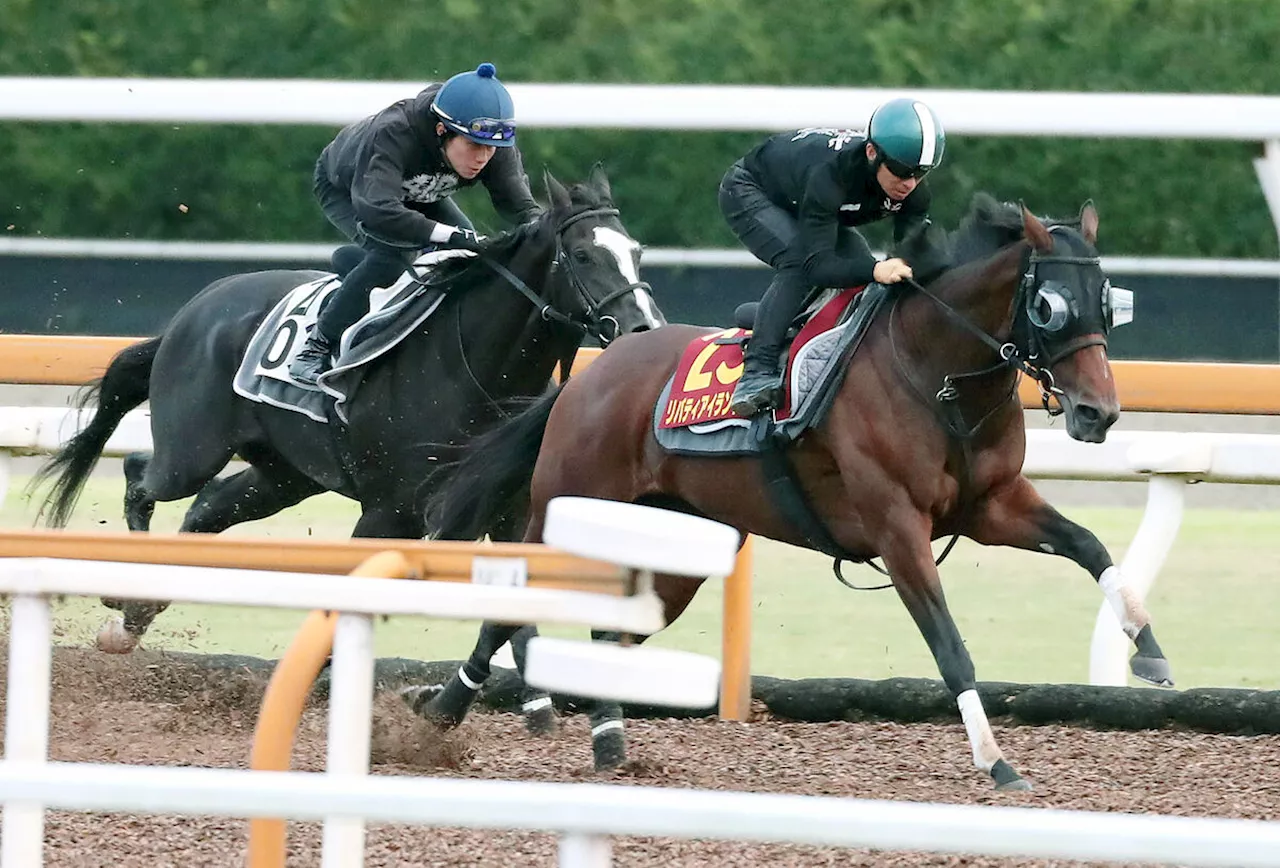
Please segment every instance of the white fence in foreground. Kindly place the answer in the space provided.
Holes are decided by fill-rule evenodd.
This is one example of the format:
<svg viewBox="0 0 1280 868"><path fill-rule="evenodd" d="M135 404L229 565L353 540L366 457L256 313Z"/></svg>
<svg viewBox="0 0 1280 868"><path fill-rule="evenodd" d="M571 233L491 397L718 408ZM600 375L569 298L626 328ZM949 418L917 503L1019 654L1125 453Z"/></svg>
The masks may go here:
<svg viewBox="0 0 1280 868"><path fill-rule="evenodd" d="M514 829L558 832L564 841L587 842L611 834L789 843L864 848L1074 859L1113 862L1160 862L1191 866L1275 866L1280 849L1280 822L925 803L592 784L563 784L375 776L338 776L298 772L274 772L53 763L39 766L6 761L0 765L0 801L21 800L74 810L234 816L277 816L283 811L299 821L352 816L368 821L485 829ZM562 845L560 865L569 865Z"/></svg>
<svg viewBox="0 0 1280 868"><path fill-rule="evenodd" d="M27 780L49 788L59 772L47 766L51 688L51 596L63 594L340 611L333 643L329 716L327 774L342 781L341 789L351 788L368 773L374 672L373 616L406 613L465 619L546 620L637 633L653 632L664 624L661 602L650 592L628 597L534 588L467 585L344 576L36 558L0 558L0 594L12 595L5 729L5 770L24 769ZM0 792L4 805L0 868L33 868L42 864L44 808L76 797L76 790L53 786L46 800L17 789ZM289 802L241 802L260 789L253 778L241 777L229 788L210 770L192 771L170 789L148 789L151 809L171 813L182 800L213 789L221 792L219 814L281 816ZM352 868L363 864L364 820L360 810L326 817L323 850L324 868ZM608 862L581 860L562 863L573 868L596 868ZM599 853L601 845L577 841L571 845ZM98 792L111 804L116 782ZM126 772L112 772L112 781L125 782ZM64 772L73 776L81 772L74 766ZM114 810L133 804L124 799Z"/></svg>

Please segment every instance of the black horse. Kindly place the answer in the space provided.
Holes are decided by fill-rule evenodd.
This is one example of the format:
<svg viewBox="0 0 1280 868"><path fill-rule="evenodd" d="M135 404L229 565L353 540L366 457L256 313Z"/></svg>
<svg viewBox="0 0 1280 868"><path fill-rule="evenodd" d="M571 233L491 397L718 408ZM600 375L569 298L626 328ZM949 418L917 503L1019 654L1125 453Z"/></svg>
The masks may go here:
<svg viewBox="0 0 1280 868"><path fill-rule="evenodd" d="M479 256L447 260L427 280L448 288L445 299L425 324L369 365L348 410L348 427L314 421L305 415L243 398L231 390L232 380L257 326L289 290L325 275L321 272L280 270L233 275L211 283L177 313L162 335L125 348L81 395L80 406L97 401L92 422L40 468L33 485L55 478L42 512L49 526L63 527L108 438L127 412L150 399L154 455L134 454L126 459L125 515L131 530L148 530L155 503L197 495L182 521L180 531L218 533L240 522L264 518L329 489L361 502L362 511L354 536L419 539L426 535L425 500L442 476L433 476L470 438L504 419L503 403L545 392L558 362L566 370L586 332L606 344L621 333L655 328L665 323L638 271L640 247L622 227L604 171L597 165L587 181L568 188L546 175L550 206L536 221L485 242ZM129 651L167 603L103 600L124 615L118 650ZM235 454L251 466L229 477L217 477ZM513 517L510 531L493 527L495 537L508 538L522 530L522 517Z"/></svg>

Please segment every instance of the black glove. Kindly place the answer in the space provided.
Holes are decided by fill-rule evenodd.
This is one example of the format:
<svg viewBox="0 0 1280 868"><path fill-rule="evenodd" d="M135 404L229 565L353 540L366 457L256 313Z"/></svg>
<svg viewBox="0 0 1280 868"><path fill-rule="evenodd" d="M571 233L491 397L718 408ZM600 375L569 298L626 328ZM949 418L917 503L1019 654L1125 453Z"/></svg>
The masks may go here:
<svg viewBox="0 0 1280 868"><path fill-rule="evenodd" d="M446 244L451 248L468 250L474 252L479 249L479 238L473 230L461 227L454 229Z"/></svg>

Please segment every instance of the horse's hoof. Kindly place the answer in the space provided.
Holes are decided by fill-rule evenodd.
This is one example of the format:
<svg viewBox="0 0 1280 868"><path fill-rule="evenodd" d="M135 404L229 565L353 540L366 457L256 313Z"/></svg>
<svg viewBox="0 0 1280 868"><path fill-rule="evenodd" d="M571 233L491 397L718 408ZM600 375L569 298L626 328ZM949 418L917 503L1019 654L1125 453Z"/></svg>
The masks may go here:
<svg viewBox="0 0 1280 868"><path fill-rule="evenodd" d="M99 650L105 653L118 654L129 654L137 647L140 637L125 630L123 617L117 617L108 621L99 631L96 638L96 645Z"/></svg>
<svg viewBox="0 0 1280 868"><path fill-rule="evenodd" d="M1174 682L1171 672L1171 667L1166 658L1147 657L1135 654L1130 661L1130 667L1134 676L1145 683L1160 687L1174 687Z"/></svg>
<svg viewBox="0 0 1280 868"><path fill-rule="evenodd" d="M594 767L596 772L606 772L617 768L626 762L626 750L623 729L619 725L593 736L593 747Z"/></svg>
<svg viewBox="0 0 1280 868"><path fill-rule="evenodd" d="M550 697L543 697L525 703L524 716L526 728L529 733L536 736L547 736L555 734L558 728L558 719ZM531 704L536 707L530 708Z"/></svg>
<svg viewBox="0 0 1280 868"><path fill-rule="evenodd" d="M996 790L1003 792L1031 792L1033 789L1032 784L1024 778L1020 777L1012 781L1002 784L997 784Z"/></svg>
<svg viewBox="0 0 1280 868"><path fill-rule="evenodd" d="M1032 785L1018 774L1003 758L996 761L990 772L991 776L995 782L997 791L1010 792L1026 792L1032 790Z"/></svg>

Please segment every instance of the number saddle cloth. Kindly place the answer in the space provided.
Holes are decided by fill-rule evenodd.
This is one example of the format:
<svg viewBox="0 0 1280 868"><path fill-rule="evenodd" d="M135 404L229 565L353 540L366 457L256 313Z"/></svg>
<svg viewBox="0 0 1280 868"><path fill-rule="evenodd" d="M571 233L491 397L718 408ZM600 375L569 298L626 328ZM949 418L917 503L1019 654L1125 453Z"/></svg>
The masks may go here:
<svg viewBox="0 0 1280 868"><path fill-rule="evenodd" d="M838 390L852 356L889 292L885 286L873 283L865 287L823 290L793 325L789 335L794 335L783 358L785 396L781 407L748 420L729 411L731 394L743 372L743 345L749 337L756 306L747 304L740 309L738 327L705 334L689 344L656 403L653 421L655 437L663 448L676 454L733 456L754 455L767 448L766 437L781 438L782 444L794 441L803 431L821 422Z"/></svg>
<svg viewBox="0 0 1280 868"><path fill-rule="evenodd" d="M332 411L343 424L347 422L346 409L362 378L362 366L387 352L434 313L446 295L442 289L429 285L430 270L446 259L475 254L460 250L444 250L425 253L389 288L375 288L370 295L369 310L343 333L334 367L322 374L314 387L290 378L289 365L304 345L306 336L313 330L324 303L341 284L342 275L329 274L291 289L270 311L251 338L233 381L234 392L248 399L299 412L318 422L328 422Z"/></svg>

